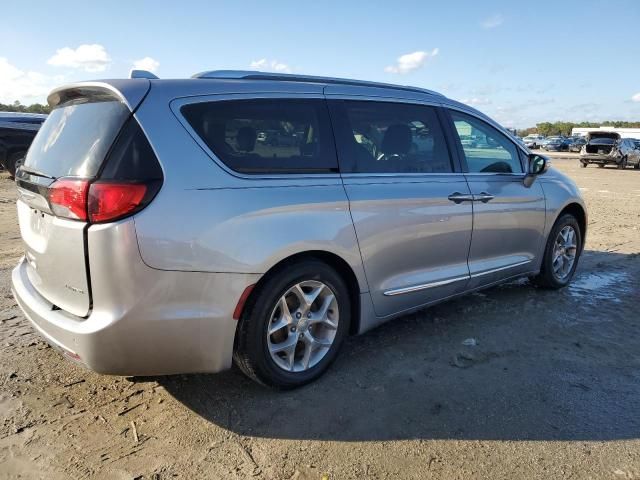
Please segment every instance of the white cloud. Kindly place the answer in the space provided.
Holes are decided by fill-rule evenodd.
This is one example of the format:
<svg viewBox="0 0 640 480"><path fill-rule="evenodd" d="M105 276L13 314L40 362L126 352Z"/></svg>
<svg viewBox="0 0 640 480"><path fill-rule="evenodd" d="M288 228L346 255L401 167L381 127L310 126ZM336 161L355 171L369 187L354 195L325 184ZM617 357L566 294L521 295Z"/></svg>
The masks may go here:
<svg viewBox="0 0 640 480"><path fill-rule="evenodd" d="M472 97L474 98L464 99L461 102L471 106L477 106L488 105L492 103L489 99L480 97Z"/></svg>
<svg viewBox="0 0 640 480"><path fill-rule="evenodd" d="M632 96L631 99L634 102L640 102L640 92Z"/></svg>
<svg viewBox="0 0 640 480"><path fill-rule="evenodd" d="M75 49L67 47L57 50L55 54L48 60L48 64L54 66L82 69L88 72L101 72L106 70L111 64L111 59L104 47L98 44L84 44Z"/></svg>
<svg viewBox="0 0 640 480"><path fill-rule="evenodd" d="M424 66L428 58L436 56L439 52L439 48L434 48L431 52L419 51L414 52L402 55L398 58L396 64L385 67L385 72L397 74L406 74Z"/></svg>
<svg viewBox="0 0 640 480"><path fill-rule="evenodd" d="M280 62L276 60L269 60L264 58L259 60L255 60L250 63L249 68L264 71L268 71L282 73L291 73L291 68L287 64Z"/></svg>
<svg viewBox="0 0 640 480"><path fill-rule="evenodd" d="M481 24L482 28L488 29L492 29L497 27L503 24L504 20L504 17L500 14L494 14L482 21Z"/></svg>
<svg viewBox="0 0 640 480"><path fill-rule="evenodd" d="M145 70L151 72L156 72L159 67L160 63L156 60L148 56L141 59L134 61L133 65L133 69Z"/></svg>
<svg viewBox="0 0 640 480"><path fill-rule="evenodd" d="M13 65L5 57L0 57L0 103L11 103L17 100L24 104L30 104L36 102L44 102L47 95L55 86L64 83L65 79L61 76L48 76L38 72L30 71L24 71Z"/></svg>

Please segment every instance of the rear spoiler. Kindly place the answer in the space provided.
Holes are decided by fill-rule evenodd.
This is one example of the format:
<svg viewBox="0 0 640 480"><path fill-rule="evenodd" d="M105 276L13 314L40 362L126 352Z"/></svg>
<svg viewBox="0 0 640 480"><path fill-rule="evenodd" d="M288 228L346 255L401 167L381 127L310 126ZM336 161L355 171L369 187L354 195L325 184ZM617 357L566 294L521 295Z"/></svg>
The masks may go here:
<svg viewBox="0 0 640 480"><path fill-rule="evenodd" d="M78 98L87 97L103 97L123 102L128 106L131 111L134 111L142 101L150 89L150 81L145 78L137 78L135 79L120 79L99 81L95 82L80 82L63 85L52 90L47 99L49 105L53 108Z"/></svg>

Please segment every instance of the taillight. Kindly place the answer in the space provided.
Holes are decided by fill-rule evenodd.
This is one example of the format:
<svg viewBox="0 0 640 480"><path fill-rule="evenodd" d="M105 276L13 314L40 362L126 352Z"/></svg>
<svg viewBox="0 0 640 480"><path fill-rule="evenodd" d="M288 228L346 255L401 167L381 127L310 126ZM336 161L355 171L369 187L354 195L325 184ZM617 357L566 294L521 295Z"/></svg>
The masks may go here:
<svg viewBox="0 0 640 480"><path fill-rule="evenodd" d="M83 180L62 178L55 181L49 188L48 196L51 209L56 216L84 221L87 220L87 196L89 188L89 181Z"/></svg>
<svg viewBox="0 0 640 480"><path fill-rule="evenodd" d="M89 221L93 223L112 221L127 215L137 210L141 205L147 192L147 186L143 184L121 183L105 182L92 183L89 188L87 208Z"/></svg>
<svg viewBox="0 0 640 480"><path fill-rule="evenodd" d="M132 117L123 127L102 166L102 170L96 178L88 179L80 179L71 177L59 178L48 188L48 197L51 209L56 216L93 223L110 222L137 213L150 203L161 188L163 181L162 169L154 152L139 124Z"/></svg>
<svg viewBox="0 0 640 480"><path fill-rule="evenodd" d="M148 183L109 182L101 181L92 184L87 180L81 180L69 178L62 178L55 181L49 188L48 197L51 209L54 215L65 218L96 223L113 221L134 213L138 211L146 205L157 191L158 185L154 182Z"/></svg>

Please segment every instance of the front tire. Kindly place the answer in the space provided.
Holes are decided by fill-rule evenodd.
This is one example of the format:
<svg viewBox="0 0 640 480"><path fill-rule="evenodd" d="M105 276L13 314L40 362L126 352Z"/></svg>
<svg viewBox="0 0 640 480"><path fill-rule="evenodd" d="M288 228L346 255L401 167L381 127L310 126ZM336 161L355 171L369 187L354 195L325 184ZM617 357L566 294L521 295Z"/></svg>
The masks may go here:
<svg viewBox="0 0 640 480"><path fill-rule="evenodd" d="M24 161L24 157L27 153L23 151L21 152L15 152L11 154L7 157L6 166L11 178L14 178L17 170L22 164Z"/></svg>
<svg viewBox="0 0 640 480"><path fill-rule="evenodd" d="M551 289L559 289L568 285L571 281L575 272L582 249L582 234L576 218L570 214L564 214L555 223L548 237L540 273L531 280L540 287Z"/></svg>
<svg viewBox="0 0 640 480"><path fill-rule="evenodd" d="M351 301L348 288L340 275L328 265L318 260L308 260L289 265L270 275L261 286L247 305L238 326L234 351L234 362L248 377L264 385L280 389L290 389L302 386L316 379L324 373L335 359L348 332L351 319Z"/></svg>

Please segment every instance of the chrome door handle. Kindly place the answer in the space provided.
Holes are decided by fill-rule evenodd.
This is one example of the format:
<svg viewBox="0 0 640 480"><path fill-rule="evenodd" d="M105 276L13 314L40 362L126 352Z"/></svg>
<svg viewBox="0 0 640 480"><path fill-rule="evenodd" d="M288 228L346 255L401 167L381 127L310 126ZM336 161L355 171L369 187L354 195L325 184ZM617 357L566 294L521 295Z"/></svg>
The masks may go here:
<svg viewBox="0 0 640 480"><path fill-rule="evenodd" d="M459 204L466 201L474 201L474 196L470 194L463 194L459 192L455 192L448 196L449 200L455 202L453 203Z"/></svg>
<svg viewBox="0 0 640 480"><path fill-rule="evenodd" d="M481 192L480 194L474 195L473 194L474 200L475 201L480 201L484 203L486 203L495 198L494 196L486 192Z"/></svg>

